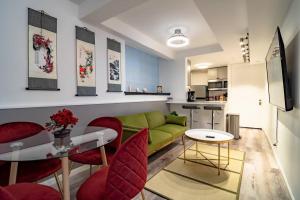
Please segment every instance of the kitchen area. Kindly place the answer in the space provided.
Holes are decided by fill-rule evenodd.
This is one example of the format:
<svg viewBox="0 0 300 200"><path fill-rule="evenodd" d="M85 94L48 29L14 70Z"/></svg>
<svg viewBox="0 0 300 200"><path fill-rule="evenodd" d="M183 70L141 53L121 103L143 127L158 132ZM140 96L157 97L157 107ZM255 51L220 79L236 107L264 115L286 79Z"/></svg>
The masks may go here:
<svg viewBox="0 0 300 200"><path fill-rule="evenodd" d="M228 71L227 66L214 67L210 67L202 63L202 65L192 65L189 62L189 68L187 76L187 89L186 100L170 100L167 102L170 112L174 111L180 115L184 115L188 117L187 123L187 127L191 129L200 128L205 129L226 130L226 119L227 109L226 105L228 96L228 84L227 75Z"/></svg>

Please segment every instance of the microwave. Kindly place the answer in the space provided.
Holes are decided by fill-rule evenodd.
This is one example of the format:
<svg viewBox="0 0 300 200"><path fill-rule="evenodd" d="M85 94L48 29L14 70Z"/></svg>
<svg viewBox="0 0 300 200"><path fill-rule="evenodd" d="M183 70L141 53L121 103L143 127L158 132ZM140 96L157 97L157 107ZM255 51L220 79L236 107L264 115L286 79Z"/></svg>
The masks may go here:
<svg viewBox="0 0 300 200"><path fill-rule="evenodd" d="M227 89L227 80L208 80L208 90L214 90Z"/></svg>

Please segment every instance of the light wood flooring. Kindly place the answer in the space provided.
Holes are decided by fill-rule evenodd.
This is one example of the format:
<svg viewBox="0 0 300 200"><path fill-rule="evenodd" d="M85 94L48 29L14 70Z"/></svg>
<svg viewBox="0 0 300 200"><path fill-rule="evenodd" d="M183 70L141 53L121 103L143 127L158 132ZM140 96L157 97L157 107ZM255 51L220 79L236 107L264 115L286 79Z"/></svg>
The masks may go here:
<svg viewBox="0 0 300 200"><path fill-rule="evenodd" d="M240 200L280 200L291 199L282 175L276 162L270 146L265 135L262 130L241 128L240 133L242 138L239 140L232 141L231 148L239 150L247 152L246 153L240 196ZM180 139L178 141L166 147L149 158L148 171L148 178L152 177L155 174L175 159L179 155L183 152L183 146ZM88 169L71 177L71 191L72 199L75 199L76 193L80 185L89 175L89 170ZM161 200L162 198L150 192L145 191L146 199L149 200ZM141 195L139 195L133 199L136 200L141 199ZM187 141L187 145L193 145L192 141Z"/></svg>

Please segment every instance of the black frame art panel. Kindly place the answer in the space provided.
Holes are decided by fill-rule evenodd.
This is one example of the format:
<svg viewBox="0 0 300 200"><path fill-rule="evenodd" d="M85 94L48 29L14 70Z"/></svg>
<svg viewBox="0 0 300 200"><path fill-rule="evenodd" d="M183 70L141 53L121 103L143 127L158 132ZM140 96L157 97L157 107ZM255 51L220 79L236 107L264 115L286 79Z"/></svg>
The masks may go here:
<svg viewBox="0 0 300 200"><path fill-rule="evenodd" d="M108 86L107 91L110 92L122 92L122 77L121 58L121 43L115 40L108 38L107 39L107 72Z"/></svg>
<svg viewBox="0 0 300 200"><path fill-rule="evenodd" d="M77 54L76 58L77 87L77 92L76 96L97 96L96 91L96 65L95 42L95 33L90 31L86 28L84 28L76 26L76 54Z"/></svg>
<svg viewBox="0 0 300 200"><path fill-rule="evenodd" d="M43 11L38 11L28 8L28 85L27 90L59 90L57 84L58 86L57 63L56 55L57 53L57 19L48 15Z"/></svg>

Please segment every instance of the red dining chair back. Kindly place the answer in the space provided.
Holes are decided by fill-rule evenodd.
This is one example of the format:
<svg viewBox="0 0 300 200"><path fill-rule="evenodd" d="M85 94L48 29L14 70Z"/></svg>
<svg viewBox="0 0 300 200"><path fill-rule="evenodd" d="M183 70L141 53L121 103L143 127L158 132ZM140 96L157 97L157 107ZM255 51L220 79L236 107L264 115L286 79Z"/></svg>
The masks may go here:
<svg viewBox="0 0 300 200"><path fill-rule="evenodd" d="M56 172L61 168L61 163L59 159L49 159L51 160L31 161L27 161L19 162L17 176L17 182L34 182L49 176L53 174L57 176ZM39 133L44 130L44 127L36 123L30 122L9 122L11 123L0 124L0 143L7 143L33 136ZM9 177L10 173L10 162L6 162L0 161L0 185L4 186L8 184Z"/></svg>
<svg viewBox="0 0 300 200"><path fill-rule="evenodd" d="M44 130L44 126L43 128L41 125L31 122L10 122L12 123L7 123L0 125L0 143L4 143L11 142L17 140L23 139L34 135Z"/></svg>
<svg viewBox="0 0 300 200"><path fill-rule="evenodd" d="M10 194L7 190L2 187L0 187L0 199L3 200L17 200L11 195L13 194Z"/></svg>
<svg viewBox="0 0 300 200"><path fill-rule="evenodd" d="M118 135L116 139L112 142L104 146L111 148L112 148L115 150L119 149L121 142L123 130L121 121L116 118L112 117L99 117L90 122L88 125L89 126L104 127L113 129L117 131Z"/></svg>
<svg viewBox="0 0 300 200"><path fill-rule="evenodd" d="M81 186L77 193L77 200L129 200L136 196L140 191L144 200L143 189L147 179L147 157L148 135L148 129L144 129L132 136L124 143L121 146L112 159L111 163L108 167L104 167L97 171L84 182Z"/></svg>
<svg viewBox="0 0 300 200"><path fill-rule="evenodd" d="M148 129L143 129L138 133L127 140L122 146L116 154L109 167L109 169L106 182L105 197L112 200L119 199L131 199L143 190L145 184L147 179L147 156L148 134Z"/></svg>

